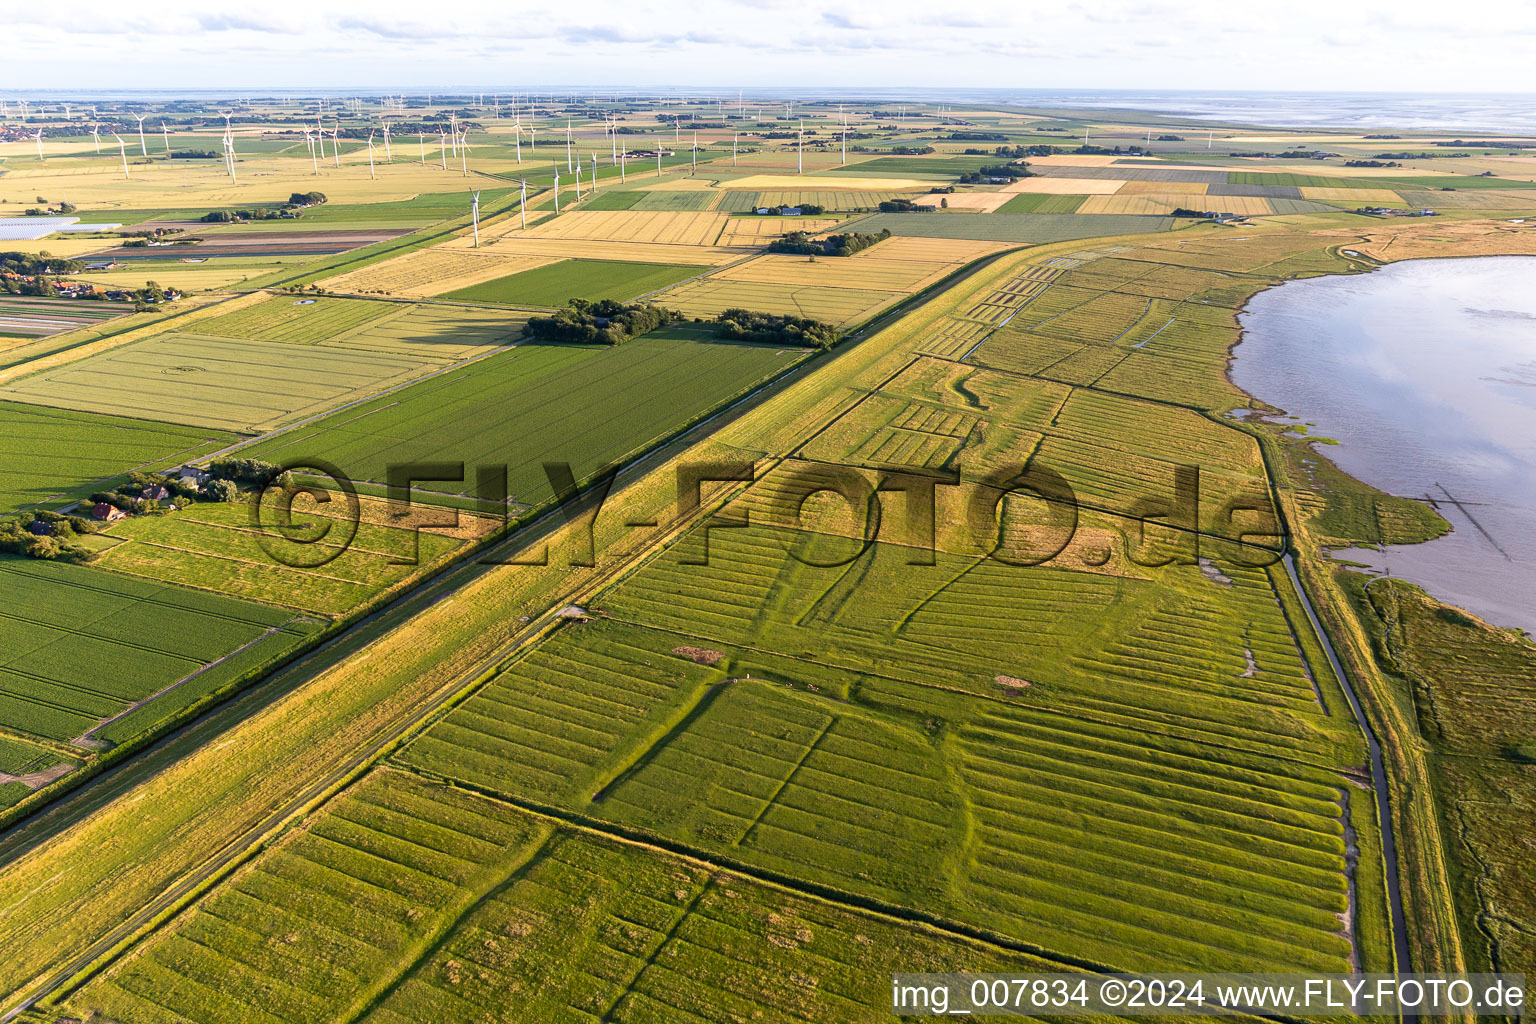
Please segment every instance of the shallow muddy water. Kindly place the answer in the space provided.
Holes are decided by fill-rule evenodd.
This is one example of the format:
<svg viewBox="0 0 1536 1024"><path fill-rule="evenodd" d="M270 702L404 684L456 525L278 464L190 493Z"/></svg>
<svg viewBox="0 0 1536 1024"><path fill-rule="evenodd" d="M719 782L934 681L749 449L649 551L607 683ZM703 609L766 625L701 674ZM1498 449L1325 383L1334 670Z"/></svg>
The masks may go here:
<svg viewBox="0 0 1536 1024"><path fill-rule="evenodd" d="M1318 278L1292 282L1257 295L1242 314L1243 340L1236 348L1231 376L1238 386L1341 444L1316 446L1346 472L1385 491L1432 501L1454 532L1425 544L1338 552L1343 557L1422 585L1438 598L1471 610L1494 624L1536 630L1536 257L1411 260L1359 276Z"/></svg>

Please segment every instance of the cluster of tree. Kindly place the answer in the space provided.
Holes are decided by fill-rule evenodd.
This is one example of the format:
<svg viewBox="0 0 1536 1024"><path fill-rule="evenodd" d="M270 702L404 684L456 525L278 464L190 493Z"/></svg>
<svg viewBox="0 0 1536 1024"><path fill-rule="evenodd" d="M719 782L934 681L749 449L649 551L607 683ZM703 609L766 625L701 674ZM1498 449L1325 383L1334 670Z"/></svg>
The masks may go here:
<svg viewBox="0 0 1536 1024"><path fill-rule="evenodd" d="M1033 172L1029 171L1022 163L1008 163L984 166L975 171L960 175L959 181L963 183L974 183L983 182L990 178L999 178L1016 179L1033 176Z"/></svg>
<svg viewBox="0 0 1536 1024"><path fill-rule="evenodd" d="M881 201L878 205L879 212L891 213L932 212L933 207L924 205L920 206L910 199L902 198L893 198L893 199Z"/></svg>
<svg viewBox="0 0 1536 1024"><path fill-rule="evenodd" d="M84 267L80 261L55 258L40 253L36 255L17 252L0 252L0 294L6 294L49 297L55 293L55 285L43 275L51 274L58 275L78 272Z"/></svg>
<svg viewBox="0 0 1536 1024"><path fill-rule="evenodd" d="M804 203L796 207L786 206L765 207L768 216L779 216L786 215L786 211L796 210L802 215L818 215L824 213L824 207L818 204Z"/></svg>
<svg viewBox="0 0 1536 1024"><path fill-rule="evenodd" d="M829 349L839 341L836 328L823 322L798 316L761 313L737 308L722 311L716 319L716 335L725 339Z"/></svg>
<svg viewBox="0 0 1536 1024"><path fill-rule="evenodd" d="M113 489L92 493L89 498L92 503L106 504L128 513L155 511L165 508L181 508L192 503L199 493L196 487L182 481L157 475L135 471L130 473L127 480ZM170 496L164 499L145 498L146 489L163 486Z"/></svg>
<svg viewBox="0 0 1536 1024"><path fill-rule="evenodd" d="M549 341L617 345L684 318L682 313L654 305L638 303L626 304L613 300L598 300L572 299L568 305L549 316L532 317L524 327L524 335Z"/></svg>
<svg viewBox="0 0 1536 1024"><path fill-rule="evenodd" d="M895 145L884 151L892 155L907 156L928 155L937 151L931 146L922 146L918 147L902 145Z"/></svg>
<svg viewBox="0 0 1536 1024"><path fill-rule="evenodd" d="M7 273L25 275L54 274L54 275L76 273L83 269L83 263L77 260L52 257L44 253L35 254L11 251L0 253L0 273Z"/></svg>
<svg viewBox="0 0 1536 1024"><path fill-rule="evenodd" d="M1346 160L1345 166L1350 167L1383 168L1390 168L1403 166L1395 160L1365 159Z"/></svg>
<svg viewBox="0 0 1536 1024"><path fill-rule="evenodd" d="M1001 133L973 131L960 131L947 134L946 139L953 141L1007 141L1008 135Z"/></svg>
<svg viewBox="0 0 1536 1024"><path fill-rule="evenodd" d="M1177 218L1207 218L1212 215L1209 212L1180 207L1173 210L1171 216Z"/></svg>
<svg viewBox="0 0 1536 1024"><path fill-rule="evenodd" d="M224 457L213 461L208 466L209 487L220 482L226 482L237 487L246 486L260 490L274 485L284 487L292 485L292 475L280 467L262 460L251 458Z"/></svg>
<svg viewBox="0 0 1536 1024"><path fill-rule="evenodd" d="M293 219L299 217L302 209L323 204L328 200L325 194L317 191L291 193L287 202L278 207L254 209L240 209L229 211L213 211L200 218L205 222L226 222L283 219Z"/></svg>
<svg viewBox="0 0 1536 1024"><path fill-rule="evenodd" d="M797 231L791 232L772 242L767 247L769 252L822 256L848 257L890 237L891 233L887 228L876 234L868 234L852 232L828 235L825 240L814 240L807 232Z"/></svg>
<svg viewBox="0 0 1536 1024"><path fill-rule="evenodd" d="M223 154L219 151L207 150L175 150L169 154L171 159L196 160L221 158Z"/></svg>
<svg viewBox="0 0 1536 1024"><path fill-rule="evenodd" d="M1174 142L1184 141L1184 137L1176 134L1162 134L1157 136L1155 141Z"/></svg>
<svg viewBox="0 0 1536 1024"><path fill-rule="evenodd" d="M76 542L78 537L95 533L95 526L87 519L45 511L35 511L24 514L16 519L0 522L0 552L41 559L81 562L93 557L93 553ZM35 523L43 523L43 529L36 528Z"/></svg>
<svg viewBox="0 0 1536 1024"><path fill-rule="evenodd" d="M29 208L24 211L24 216L43 216L68 215L77 211L78 207L74 204L62 200L56 209L52 208ZM43 197L37 197L37 201L41 203L47 203Z"/></svg>
<svg viewBox="0 0 1536 1024"><path fill-rule="evenodd" d="M1458 139L1453 141L1438 141L1430 143L1436 147L1451 148L1459 147L1476 148L1486 148L1519 150L1532 147L1530 143L1506 141L1486 140L1463 141Z"/></svg>

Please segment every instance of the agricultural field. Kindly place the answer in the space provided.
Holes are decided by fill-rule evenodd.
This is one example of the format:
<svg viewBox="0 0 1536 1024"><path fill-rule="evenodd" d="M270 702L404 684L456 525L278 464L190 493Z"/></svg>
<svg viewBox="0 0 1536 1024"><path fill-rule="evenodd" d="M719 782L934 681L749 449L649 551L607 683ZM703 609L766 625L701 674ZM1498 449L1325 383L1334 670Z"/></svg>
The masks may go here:
<svg viewBox="0 0 1536 1024"><path fill-rule="evenodd" d="M528 343L441 376L345 410L254 445L241 453L274 461L320 457L336 465L355 480L383 484L389 463L444 461L508 466L509 498L516 506L531 507L550 499L552 493L541 464L552 460L571 463L577 480L675 430L727 398L805 357L805 351L717 341L707 331L672 327L613 348ZM450 497L470 495L473 479L428 485ZM479 424L473 435L460 429L464 421Z"/></svg>
<svg viewBox="0 0 1536 1024"><path fill-rule="evenodd" d="M0 459L7 469L0 477L0 514L26 506L54 507L101 488L133 469L165 468L196 460L235 441L235 435L214 429L200 429L143 419L101 415L0 401Z"/></svg>
<svg viewBox="0 0 1536 1024"><path fill-rule="evenodd" d="M579 210L567 213L529 229L528 235L534 238L644 243L691 246L711 246L715 244L725 223L725 215L715 213L639 212L635 211L589 212Z"/></svg>
<svg viewBox="0 0 1536 1024"><path fill-rule="evenodd" d="M128 307L118 304L4 295L0 297L0 351L11 347L14 339L28 340L62 333L109 320L128 311Z"/></svg>
<svg viewBox="0 0 1536 1024"><path fill-rule="evenodd" d="M186 334L168 333L141 340L25 377L0 387L0 397L76 411L112 414L127 412L155 420L236 432L257 433L325 410L350 399L404 383L451 362L434 362L427 351L399 354L304 342L303 328L265 327L295 340L298 344ZM282 347L282 358L274 357L273 345Z"/></svg>
<svg viewBox="0 0 1536 1024"><path fill-rule="evenodd" d="M1028 218L1004 214L888 213L858 220L853 229L865 232L877 232L887 229L898 235L1004 242L1038 243L1165 231L1174 226L1174 220L1165 216L1114 215L1087 216L1039 213Z"/></svg>
<svg viewBox="0 0 1536 1024"><path fill-rule="evenodd" d="M150 580L134 580L97 569L5 557L0 564L9 602L0 624L6 636L4 661L0 661L0 728L91 750L117 743L194 699L235 683L242 675L277 658L300 643L317 624L291 612Z"/></svg>
<svg viewBox="0 0 1536 1024"><path fill-rule="evenodd" d="M328 291L343 293L369 293L404 298L427 298L470 287L543 265L551 261L537 257L502 256L478 251L435 247L405 254L367 267L328 278L325 283Z"/></svg>
<svg viewBox="0 0 1536 1024"><path fill-rule="evenodd" d="M443 298L466 301L554 307L565 305L572 297L593 300L608 299L627 302L647 293L658 291L700 273L700 267L689 266L572 259L546 265L446 293Z"/></svg>
<svg viewBox="0 0 1536 1024"><path fill-rule="evenodd" d="M202 503L105 525L80 566L0 555L0 814L0 898L12 947L0 962L0 1014L56 981L19 1020L125 1024L866 1021L890 1019L891 971L1387 972L1404 944L1418 969L1512 969L1536 954L1528 832L1533 698L1529 639L1481 625L1394 579L1371 583L1317 556L1323 542L1387 543L1435 518L1413 502L1337 481L1317 440L1268 421L1226 375L1245 302L1282 281L1422 256L1532 252L1530 156L1411 160L1413 168L1346 168L1388 144L1339 132L1244 131L1162 116L849 102L855 153L837 151L843 104L802 100L803 116L716 99L476 95L346 100L341 156L312 164L293 113L321 114L314 99L247 100L233 117L238 185L212 161L96 153L80 132L0 143L0 200L80 204L92 217L197 230L199 265L124 246L133 266L81 278L227 289L51 339L0 337L0 511L61 506L127 474L222 455L335 466L361 490L356 536L310 570L275 562L242 503ZM522 339L527 317L576 297L648 300L702 318L733 306L866 327L830 352L718 340L707 325L680 323L609 348ZM585 487L638 454L589 522L552 513L558 463ZM765 253L781 233L892 232L847 259ZM1025 146L1078 147L1102 150L1028 158L1033 176L976 187L956 180ZM317 188L330 200L295 219L203 224L210 209L277 209L288 192ZM460 164L405 126L452 119L471 133ZM348 509L299 497L292 527L345 528ZM429 465L406 512L384 500L392 466ZM683 467L703 463L724 475L685 513ZM1362 217L1346 211L1376 203L1443 208L1438 218ZM204 109L177 142L218 148L218 112ZM570 124L569 152L601 182L553 180ZM1256 218L1239 226L1169 216L1179 206ZM392 156L361 141L386 116L397 126ZM892 197L945 208L910 215L873 212ZM806 204L827 215L756 217L757 207ZM616 145L653 153L625 171L608 163ZM465 188L484 183L479 225L471 231ZM490 559L468 547L517 528ZM1301 146L1343 150L1324 159L1277 156Z"/></svg>
<svg viewBox="0 0 1536 1024"><path fill-rule="evenodd" d="M480 1021L653 1020L683 1015L724 1024L744 1014L766 1021L831 1019L875 1022L889 1017L884 990L894 970L1045 971L1046 962L799 895L650 849L554 827L501 801L429 783L396 770L379 770L348 792L313 830L279 844L161 937L69 1000L71 1012L103 1014L126 1024L160 1021L168 1011L190 1024L269 1019L271 1004L259 994L276 991L314 1019L343 1019L356 1011L373 1024L472 1018ZM232 969L249 982L238 993L222 983ZM796 971L807 956L816 962L815 985Z"/></svg>

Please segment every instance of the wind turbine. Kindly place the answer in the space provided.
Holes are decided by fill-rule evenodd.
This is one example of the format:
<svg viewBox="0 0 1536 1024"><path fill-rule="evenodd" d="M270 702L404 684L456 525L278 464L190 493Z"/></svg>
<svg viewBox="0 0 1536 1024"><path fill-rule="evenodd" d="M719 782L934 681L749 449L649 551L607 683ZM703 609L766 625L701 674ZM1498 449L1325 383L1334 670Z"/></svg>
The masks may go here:
<svg viewBox="0 0 1536 1024"><path fill-rule="evenodd" d="M169 142L168 129L165 122L162 119L162 131L165 148L167 156L171 157L171 150Z"/></svg>
<svg viewBox="0 0 1536 1024"><path fill-rule="evenodd" d="M450 112L450 126L449 133L451 137L454 155L457 155L458 135L456 121L456 112Z"/></svg>
<svg viewBox="0 0 1536 1024"><path fill-rule="evenodd" d="M114 138L118 141L120 149L120 156L125 177L125 179L130 178L126 156L125 146L123 141L117 133L113 132Z"/></svg>
<svg viewBox="0 0 1536 1024"><path fill-rule="evenodd" d="M696 173L697 135L696 130L693 134L693 138L691 146L691 156L690 173Z"/></svg>
<svg viewBox="0 0 1536 1024"><path fill-rule="evenodd" d="M41 144L41 140L43 131L40 127L36 132L34 136L39 160L41 161L44 159Z"/></svg>
<svg viewBox="0 0 1536 1024"><path fill-rule="evenodd" d="M797 173L803 174L803 151L804 133L803 118L799 127L797 146Z"/></svg>
<svg viewBox="0 0 1536 1024"><path fill-rule="evenodd" d="M386 120L382 126L384 146L386 153L386 160L392 163L392 154L390 140L390 128Z"/></svg>
<svg viewBox="0 0 1536 1024"><path fill-rule="evenodd" d="M419 162L423 165L425 164L424 133L419 131L418 133L419 153Z"/></svg>
<svg viewBox="0 0 1536 1024"><path fill-rule="evenodd" d="M447 149L448 145L445 134L441 128L439 129L440 138L440 158L442 170L447 171L447 166L446 162L447 156Z"/></svg>
<svg viewBox="0 0 1536 1024"><path fill-rule="evenodd" d="M840 114L842 122L841 129L841 163L846 166L847 158L847 138L848 128L846 116L841 114L841 107Z"/></svg>
<svg viewBox="0 0 1536 1024"><path fill-rule="evenodd" d="M527 183L526 179L520 179L520 195L519 208L522 230L526 230Z"/></svg>
<svg viewBox="0 0 1536 1024"><path fill-rule="evenodd" d="M554 171L554 184L553 189L554 211L558 215L559 209L559 185L558 164L552 164Z"/></svg>
<svg viewBox="0 0 1536 1024"><path fill-rule="evenodd" d="M310 131L306 128L304 132L307 145L311 154L313 173L318 174L318 166L315 149L315 141Z"/></svg>
<svg viewBox="0 0 1536 1024"><path fill-rule="evenodd" d="M739 132L733 135L733 167L737 166L737 157L739 137Z"/></svg>
<svg viewBox="0 0 1536 1024"><path fill-rule="evenodd" d="M376 180L376 175L374 165L374 150L373 146L374 132L371 131L367 142L370 176L371 180Z"/></svg>
<svg viewBox="0 0 1536 1024"><path fill-rule="evenodd" d="M467 157L469 150L467 139L468 130L466 126L459 140L459 146L461 161L462 176L467 177Z"/></svg>
<svg viewBox="0 0 1536 1024"><path fill-rule="evenodd" d="M316 131L318 135L318 140L319 154L320 158L325 158L325 133L321 122L317 117L316 127Z"/></svg>
<svg viewBox="0 0 1536 1024"><path fill-rule="evenodd" d="M338 118L336 126L332 133L332 154L334 166L340 167L339 131L340 127Z"/></svg>
<svg viewBox="0 0 1536 1024"><path fill-rule="evenodd" d="M579 202L581 195L581 181L580 166L578 161L574 173L574 184L576 200Z"/></svg>
<svg viewBox="0 0 1536 1024"><path fill-rule="evenodd" d="M134 115L138 122L138 129L142 155L147 157L147 148L143 131L143 123L145 119L145 115Z"/></svg>
<svg viewBox="0 0 1536 1024"><path fill-rule="evenodd" d="M598 157L593 153L591 168L592 166L591 189L594 195L597 190L598 164Z"/></svg>
<svg viewBox="0 0 1536 1024"><path fill-rule="evenodd" d="M566 157L568 173L573 170L572 163L572 154L573 141L571 123L570 117L568 119L566 137ZM579 178L578 180L578 189L579 187Z"/></svg>
<svg viewBox="0 0 1536 1024"><path fill-rule="evenodd" d="M474 237L474 247L479 248L478 219L479 201L480 193L479 189L471 192L472 200L471 212Z"/></svg>
<svg viewBox="0 0 1536 1024"><path fill-rule="evenodd" d="M657 176L659 179L662 175L662 155L661 148L658 143L657 152Z"/></svg>
<svg viewBox="0 0 1536 1024"><path fill-rule="evenodd" d="M93 124L91 130L96 153L100 154L99 124Z"/></svg>
<svg viewBox="0 0 1536 1024"><path fill-rule="evenodd" d="M618 161L621 173L621 183L627 182L627 167L628 151L626 147L625 153L621 155Z"/></svg>

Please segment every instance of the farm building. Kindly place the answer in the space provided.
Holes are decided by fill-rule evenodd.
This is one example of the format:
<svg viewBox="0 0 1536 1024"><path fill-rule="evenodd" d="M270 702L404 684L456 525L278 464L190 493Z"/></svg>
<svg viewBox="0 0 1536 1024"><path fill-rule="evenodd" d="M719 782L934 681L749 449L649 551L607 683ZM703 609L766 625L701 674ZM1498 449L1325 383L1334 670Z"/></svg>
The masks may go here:
<svg viewBox="0 0 1536 1024"><path fill-rule="evenodd" d="M53 533L53 528L51 524L42 520L34 520L26 527L30 533L37 536L51 536Z"/></svg>
<svg viewBox="0 0 1536 1024"><path fill-rule="evenodd" d="M144 488L142 492L142 497L147 500L158 501L162 501L167 499L171 496L171 492L164 485L156 484Z"/></svg>
<svg viewBox="0 0 1536 1024"><path fill-rule="evenodd" d="M126 513L112 505L102 502L94 505L92 512L92 518L97 521L112 522L126 518Z"/></svg>

